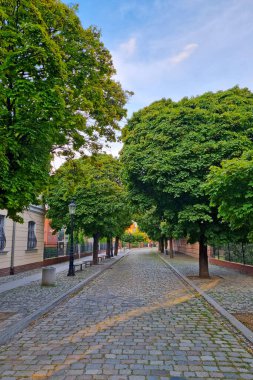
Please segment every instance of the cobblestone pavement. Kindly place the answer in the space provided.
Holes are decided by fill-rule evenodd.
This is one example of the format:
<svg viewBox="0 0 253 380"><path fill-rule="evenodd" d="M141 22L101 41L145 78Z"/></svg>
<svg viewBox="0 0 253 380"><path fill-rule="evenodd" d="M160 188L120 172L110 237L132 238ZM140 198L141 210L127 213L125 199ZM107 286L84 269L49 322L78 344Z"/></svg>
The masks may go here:
<svg viewBox="0 0 253 380"><path fill-rule="evenodd" d="M56 282L55 286L41 286L41 280L34 281L27 285L18 287L14 289L1 293L0 298L1 299L0 306L0 315L5 315L5 313L10 313L7 318L0 318L0 334L15 323L30 315L34 312L53 301L57 298L71 289L90 276L97 273L103 268L111 265L114 259L112 259L98 265L86 268L82 271L77 271L75 277L68 277L67 275L68 267L63 271L56 274ZM24 278L24 276L20 276L17 278Z"/></svg>
<svg viewBox="0 0 253 380"><path fill-rule="evenodd" d="M176 254L173 259L169 259L168 256L163 256L172 265L183 274L191 279L197 285L202 288L222 306L231 313L244 312L253 313L253 276L247 275L234 270L213 265L209 265L209 271L212 278L209 280L205 280L194 278L194 276L198 276L198 271L199 267L198 260L189 256L182 254Z"/></svg>
<svg viewBox="0 0 253 380"><path fill-rule="evenodd" d="M41 268L36 268L38 269L35 269L20 273L13 275L4 276L0 277L0 285L10 282L20 279L22 279L28 276L28 272L30 276L41 272Z"/></svg>
<svg viewBox="0 0 253 380"><path fill-rule="evenodd" d="M1 380L32 379L137 380L162 380L180 376L190 380L226 379L231 380L253 379L253 360L252 349L230 325L200 297L183 283L156 254L140 252L130 254L87 286L83 290L36 322L20 334L9 344L2 347L0 351L0 376Z"/></svg>
<svg viewBox="0 0 253 380"><path fill-rule="evenodd" d="M42 270L41 268L38 268L27 271L18 273L13 274L15 275L0 276L0 286L7 283L26 278L33 275L40 274ZM52 265L57 268L57 271L62 271L62 269L58 267L63 267L69 264L67 263L69 262L63 262L61 263ZM85 256L80 259L81 261L90 260L92 259L92 254L88 255L90 256ZM101 256L104 255L104 251L101 251ZM76 259L76 261L79 261L79 259Z"/></svg>

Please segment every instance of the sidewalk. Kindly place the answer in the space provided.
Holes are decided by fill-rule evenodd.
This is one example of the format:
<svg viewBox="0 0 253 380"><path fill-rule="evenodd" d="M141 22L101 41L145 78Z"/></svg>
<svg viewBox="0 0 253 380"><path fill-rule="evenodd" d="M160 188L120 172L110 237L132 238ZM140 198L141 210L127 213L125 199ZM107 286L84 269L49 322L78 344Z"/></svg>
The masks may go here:
<svg viewBox="0 0 253 380"><path fill-rule="evenodd" d="M109 268L116 262L124 256L123 253L119 253L118 256L107 260L101 264L89 267L81 271L77 271L75 276L67 277L68 263L63 263L55 265L56 269L56 282L55 286L46 287L41 285L42 269L28 272L16 275L16 279L12 282L8 281L0 285L1 300L0 313L0 345L16 333L20 331L36 318L49 310L59 302L63 300L69 296L105 270ZM82 261L86 260L90 260L90 256L82 259Z"/></svg>
<svg viewBox="0 0 253 380"><path fill-rule="evenodd" d="M0 277L0 294L6 291L22 286L24 286L31 283L32 282L36 281L41 280L42 274L42 268L38 268L33 270L20 273L3 277ZM62 263L51 265L56 268L56 273L58 273L62 272L66 270L67 271L69 266L69 262L66 262ZM81 261L90 261L92 256L87 256L80 259L76 259L74 263ZM104 254L99 254L99 256L104 256Z"/></svg>
<svg viewBox="0 0 253 380"><path fill-rule="evenodd" d="M167 261L181 273L187 277L214 299L219 304L230 313L236 317L240 321L253 331L253 276L248 275L232 269L209 264L209 271L211 278L209 279L199 279L198 276L199 265L198 260L190 256L177 253L173 259L171 259L167 256L162 256Z"/></svg>

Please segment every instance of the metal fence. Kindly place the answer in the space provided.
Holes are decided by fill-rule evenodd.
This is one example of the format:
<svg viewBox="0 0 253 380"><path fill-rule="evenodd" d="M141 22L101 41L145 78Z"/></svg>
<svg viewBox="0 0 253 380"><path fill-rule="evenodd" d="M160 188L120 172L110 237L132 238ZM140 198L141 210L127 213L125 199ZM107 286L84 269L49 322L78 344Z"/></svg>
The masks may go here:
<svg viewBox="0 0 253 380"><path fill-rule="evenodd" d="M70 248L70 243L65 244L65 246L63 242L58 242L57 244L53 245L44 245L44 259L53 258L55 258L61 256L69 256ZM74 252L75 254L79 254L92 253L93 249L93 242L85 242L87 243L79 244L74 244ZM100 243L100 252L102 249L102 251L106 249L106 243Z"/></svg>
<svg viewBox="0 0 253 380"><path fill-rule="evenodd" d="M253 265L253 244L248 244L240 243L234 244L236 243L229 243L229 244L222 246L213 246L213 257L222 260L241 263L244 264Z"/></svg>
<svg viewBox="0 0 253 380"><path fill-rule="evenodd" d="M44 259L60 257L61 256L68 256L70 251L70 245L69 243L65 244L63 242L59 242L56 244L44 245ZM78 245L76 244L74 244L74 253L78 253Z"/></svg>
<svg viewBox="0 0 253 380"><path fill-rule="evenodd" d="M86 243L80 244L80 248L79 249L81 254L84 253L89 253L93 251L93 244L92 242L88 242Z"/></svg>

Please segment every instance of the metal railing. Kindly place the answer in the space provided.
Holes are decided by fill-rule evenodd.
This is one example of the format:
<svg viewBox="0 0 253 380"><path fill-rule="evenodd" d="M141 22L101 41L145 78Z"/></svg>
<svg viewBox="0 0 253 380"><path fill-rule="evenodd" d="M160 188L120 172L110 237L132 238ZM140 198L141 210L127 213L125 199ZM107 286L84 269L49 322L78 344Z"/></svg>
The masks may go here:
<svg viewBox="0 0 253 380"><path fill-rule="evenodd" d="M229 243L229 244L221 246L213 246L213 252L212 256L217 259L240 263L249 265L253 265L253 244L235 243Z"/></svg>
<svg viewBox="0 0 253 380"><path fill-rule="evenodd" d="M53 258L55 258L61 256L69 256L70 247L70 243L65 244L62 242L58 242L57 244L45 245L44 246L44 259ZM91 242L85 242L87 243L79 244L74 244L74 254L77 254L92 253L93 249L93 243ZM106 243L100 243L100 252L102 249L102 251L106 249Z"/></svg>

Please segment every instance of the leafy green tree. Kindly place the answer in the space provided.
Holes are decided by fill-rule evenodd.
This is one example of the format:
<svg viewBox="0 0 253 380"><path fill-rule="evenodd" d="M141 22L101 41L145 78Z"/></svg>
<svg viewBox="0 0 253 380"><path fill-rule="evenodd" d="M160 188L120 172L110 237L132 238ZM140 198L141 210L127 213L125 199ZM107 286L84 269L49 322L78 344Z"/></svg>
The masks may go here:
<svg viewBox="0 0 253 380"><path fill-rule="evenodd" d="M153 206L149 208L142 212L140 210L139 214L136 214L135 219L140 227L140 229L146 233L149 237L151 239L154 241L158 241L159 243L159 251L164 252L165 245L164 238L165 237L162 230L161 225L161 216L157 211L157 206Z"/></svg>
<svg viewBox="0 0 253 380"><path fill-rule="evenodd" d="M219 216L234 230L234 235L238 234L245 241L247 237L252 243L253 239L253 151L246 151L241 157L222 161L221 167L211 167L211 171L207 178L207 184L204 186L206 191L210 197L212 206L218 207Z"/></svg>
<svg viewBox="0 0 253 380"><path fill-rule="evenodd" d="M129 248L131 244L132 243L134 242L134 238L133 234L132 234L129 232L125 232L122 236L122 240L124 243L128 243L129 244Z"/></svg>
<svg viewBox="0 0 253 380"><path fill-rule="evenodd" d="M125 243L129 243L129 248L130 246L130 244L135 244L143 242L148 242L148 238L147 234L143 232L138 230L139 231L129 232L125 232L122 236L122 241Z"/></svg>
<svg viewBox="0 0 253 380"><path fill-rule="evenodd" d="M118 229L118 225L126 224L126 192L121 183L120 172L121 165L117 159L105 154L100 154L89 157L85 157L67 162L63 165L59 169L52 178L52 182L50 187L45 195L45 199L49 206L48 216L52 221L52 227L59 230L63 225L70 226L70 222L68 212L68 204L73 197L76 204L75 225L76 229L81 230L87 236L92 236L94 240L93 251L93 259L95 264L97 262L99 238L104 237L112 237L114 232Z"/></svg>
<svg viewBox="0 0 253 380"><path fill-rule="evenodd" d="M131 225L132 221L132 212L127 194L126 194L125 198L122 203L122 206L120 210L120 216L117 221L114 227L113 228L113 235L115 238L114 251L114 255L116 255L117 257L119 245L119 241L122 240L122 236L123 236L126 229Z"/></svg>
<svg viewBox="0 0 253 380"><path fill-rule="evenodd" d="M160 224L160 228L162 236L163 236L165 241L164 245L165 247L163 248L167 249L168 247L168 239L169 241L169 248L170 256L172 259L174 254L173 249L173 234L174 230L173 225L173 220L172 216L165 212L165 215L167 215L167 219L162 220Z"/></svg>
<svg viewBox="0 0 253 380"><path fill-rule="evenodd" d="M31 203L35 203L40 192L48 178L53 153L68 155L76 151L93 150L98 147L100 136L109 141L115 141L115 130L119 129L119 122L126 113L124 106L128 95L113 78L115 71L109 51L105 48L100 39L100 33L94 26L84 30L76 14L77 6L70 7L57 0L0 0L0 138L0 209L7 208L9 217L20 221L17 214Z"/></svg>
<svg viewBox="0 0 253 380"><path fill-rule="evenodd" d="M252 108L253 104L253 94L247 89L241 89L236 87L229 90L215 93L209 93L193 98L184 98L178 102L163 99L154 103L134 114L124 129L123 134L124 147L122 153L122 159L125 169L125 177L129 184L129 191L149 198L151 196L154 200L154 205L163 204L164 211L174 215L173 235L179 237L187 237L189 242L199 242L200 277L209 277L208 267L207 248L208 238L214 229L222 230L223 226L217 216L217 209L210 206L209 198L202 187L208 175L210 166L214 165L219 166L222 160L240 157L242 152L252 148L253 118Z"/></svg>

